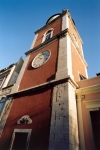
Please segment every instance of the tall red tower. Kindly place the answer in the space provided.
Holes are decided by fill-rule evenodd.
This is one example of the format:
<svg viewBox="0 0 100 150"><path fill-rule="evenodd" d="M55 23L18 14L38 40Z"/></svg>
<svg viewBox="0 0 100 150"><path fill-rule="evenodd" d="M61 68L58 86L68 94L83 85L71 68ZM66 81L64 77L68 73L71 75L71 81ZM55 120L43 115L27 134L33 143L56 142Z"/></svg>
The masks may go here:
<svg viewBox="0 0 100 150"><path fill-rule="evenodd" d="M9 94L8 97L12 97L12 102L6 123L2 129L0 141L0 147L5 150L9 147L12 150L18 149L29 150L43 150L41 149L50 150L64 150L66 149L71 150L75 150L79 149L77 116L75 89L79 86L75 83L78 81L87 78L87 64L84 58L83 54L82 45L82 41L79 34L77 30L74 22L70 15L68 10L64 10L61 14L56 14L49 18L45 25L41 28L35 32L35 37L30 50L26 52L26 58L23 66L15 86L13 89L12 94Z"/></svg>

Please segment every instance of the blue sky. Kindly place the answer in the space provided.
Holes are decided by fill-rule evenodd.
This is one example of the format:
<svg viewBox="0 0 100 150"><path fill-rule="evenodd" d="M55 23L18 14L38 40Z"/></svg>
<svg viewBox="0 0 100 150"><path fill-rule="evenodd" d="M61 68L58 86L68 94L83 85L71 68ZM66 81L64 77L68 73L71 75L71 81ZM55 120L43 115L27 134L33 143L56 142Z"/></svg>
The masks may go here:
<svg viewBox="0 0 100 150"><path fill-rule="evenodd" d="M85 58L89 66L88 69L88 73L89 77L93 77L97 74L96 73L100 72L100 15L100 0L0 0L0 70L7 67L8 66L13 63L17 62L21 55L24 59L25 57L24 53L30 49L34 36L34 32L38 29L45 25L46 22L50 16L57 13L61 13L63 8L64 9L69 9L71 15L75 22L78 31L83 41L83 49Z"/></svg>

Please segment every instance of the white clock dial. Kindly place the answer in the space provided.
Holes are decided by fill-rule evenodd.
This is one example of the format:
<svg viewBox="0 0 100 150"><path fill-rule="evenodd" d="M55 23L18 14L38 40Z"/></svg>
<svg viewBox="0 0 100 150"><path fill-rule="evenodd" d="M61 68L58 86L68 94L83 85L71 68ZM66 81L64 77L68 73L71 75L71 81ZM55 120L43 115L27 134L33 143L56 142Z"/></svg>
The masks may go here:
<svg viewBox="0 0 100 150"><path fill-rule="evenodd" d="M46 63L50 56L50 51L48 50L46 50L40 53L34 58L32 62L32 66L33 68L37 68L44 64L45 63Z"/></svg>

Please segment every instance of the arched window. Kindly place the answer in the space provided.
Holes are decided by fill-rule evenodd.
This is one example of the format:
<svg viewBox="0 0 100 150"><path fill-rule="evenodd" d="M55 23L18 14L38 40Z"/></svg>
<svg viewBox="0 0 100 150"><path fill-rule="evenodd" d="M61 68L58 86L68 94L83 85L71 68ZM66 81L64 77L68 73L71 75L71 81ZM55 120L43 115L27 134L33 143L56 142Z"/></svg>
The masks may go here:
<svg viewBox="0 0 100 150"><path fill-rule="evenodd" d="M45 38L45 40L47 40L51 38L51 34L52 30L50 30L46 33Z"/></svg>
<svg viewBox="0 0 100 150"><path fill-rule="evenodd" d="M43 36L42 42L49 40L52 36L53 34L53 29L49 29L48 32L47 30Z"/></svg>

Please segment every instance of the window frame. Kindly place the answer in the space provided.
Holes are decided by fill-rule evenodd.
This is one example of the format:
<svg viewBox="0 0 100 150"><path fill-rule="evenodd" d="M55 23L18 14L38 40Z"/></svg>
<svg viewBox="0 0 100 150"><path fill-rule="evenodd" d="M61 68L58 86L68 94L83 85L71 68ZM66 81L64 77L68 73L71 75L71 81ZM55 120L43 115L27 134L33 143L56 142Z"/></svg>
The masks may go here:
<svg viewBox="0 0 100 150"><path fill-rule="evenodd" d="M28 133L26 145L26 148L24 149L28 150L30 138L32 129L14 129L11 140L10 149L8 150L12 150L15 138L15 134L18 133Z"/></svg>
<svg viewBox="0 0 100 150"><path fill-rule="evenodd" d="M6 98L5 97L1 97L3 98L0 100L0 104L1 102L2 104L0 108L0 115L1 117L2 113L4 107L6 103Z"/></svg>
<svg viewBox="0 0 100 150"><path fill-rule="evenodd" d="M6 77L1 77L0 80L0 88L1 88L4 82L5 78Z"/></svg>
<svg viewBox="0 0 100 150"><path fill-rule="evenodd" d="M100 110L100 99L96 99L94 100L88 100L90 101L86 100L88 101L83 101L84 105L85 104L87 112L88 122L89 127L90 131L90 132L91 146L91 148L92 146L94 150L95 148L95 144L93 132L92 121L91 122L90 112L92 111L96 111Z"/></svg>
<svg viewBox="0 0 100 150"><path fill-rule="evenodd" d="M45 33L43 34L42 43L50 39L53 36L53 31L55 30L53 28L48 29ZM48 35L50 34L50 37L48 39L46 39L47 36ZM50 33L47 32L51 31ZM50 34L51 33L51 34Z"/></svg>

